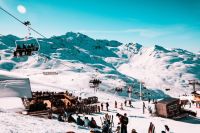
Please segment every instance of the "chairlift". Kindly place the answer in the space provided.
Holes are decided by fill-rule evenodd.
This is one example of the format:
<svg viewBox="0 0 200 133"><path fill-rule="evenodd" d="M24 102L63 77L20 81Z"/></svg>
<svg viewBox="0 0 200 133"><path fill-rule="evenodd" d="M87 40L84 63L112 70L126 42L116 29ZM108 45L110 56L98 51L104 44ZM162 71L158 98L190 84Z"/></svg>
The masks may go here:
<svg viewBox="0 0 200 133"><path fill-rule="evenodd" d="M40 45L37 39L32 37L30 37L31 33L30 31L31 31L30 27L31 23L28 21L27 21L23 23L27 28L28 32L27 36L24 36L26 37L20 40L16 40L15 42L16 48L13 54L14 54L14 58L15 57L30 56L38 51L39 51Z"/></svg>
<svg viewBox="0 0 200 133"><path fill-rule="evenodd" d="M33 38L29 38L29 39L16 40L15 42L16 48L14 52L14 57L29 56L30 56L38 51L39 51L40 45L37 39Z"/></svg>

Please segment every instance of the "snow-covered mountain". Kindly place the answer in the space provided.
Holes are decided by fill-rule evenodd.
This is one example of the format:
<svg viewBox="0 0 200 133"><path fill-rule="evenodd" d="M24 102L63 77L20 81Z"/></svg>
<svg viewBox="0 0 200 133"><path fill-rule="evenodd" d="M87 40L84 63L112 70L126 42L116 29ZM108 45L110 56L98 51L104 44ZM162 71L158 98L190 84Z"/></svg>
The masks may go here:
<svg viewBox="0 0 200 133"><path fill-rule="evenodd" d="M134 85L134 88L139 89L137 79L144 82L147 87L155 89L161 89L163 93L173 94L175 92L184 92L189 90L188 81L190 79L200 79L200 59L198 55L181 49L166 49L158 45L148 48L136 43L123 44L117 41L97 40L91 38L83 34L79 33L69 32L61 36L56 36L46 39L39 38L40 48L39 54L29 57L17 58L13 58L12 52L15 47L15 41L20 39L14 35L0 36L0 48L1 52L0 68L9 71L15 71L31 69L43 71L48 70L56 70L62 72L70 71L72 73L83 73L88 75L88 77L93 77L98 75L105 83L102 88L106 88L108 86L113 89L120 86ZM165 92L165 88L171 88L171 92ZM108 79L112 79L112 83L108 83Z"/></svg>
<svg viewBox="0 0 200 133"><path fill-rule="evenodd" d="M200 60L199 56L195 54L185 50L179 49L173 48L175 49L166 49L160 46L156 45L152 47L148 48L143 47L135 43L134 48L134 52L137 51L136 53L132 54L128 53L129 57L130 57L127 63L125 63L119 66L118 69L121 72L132 77L134 77L144 82L146 86L150 87L151 88L156 88L176 90L176 91L183 92L187 91L190 87L188 85L188 80L190 80L194 79L199 80L200 78Z"/></svg>
<svg viewBox="0 0 200 133"><path fill-rule="evenodd" d="M152 122L156 125L156 132L160 132L164 130L164 125L170 126L170 132L179 133L179 132L186 133L190 131L199 131L199 119L186 118L186 120L178 121L157 117L153 117L148 113L143 114L143 102L136 99L132 99L134 108L127 106L122 110L120 106L128 96L127 91L127 86L133 86L132 98L139 98L138 94L139 90L139 81L143 81L148 89L142 89L144 96L155 98L162 98L169 95L177 96L190 90L188 83L188 79L200 79L200 56L182 49L166 49L158 45L148 48L136 43L123 44L116 41L100 40L96 40L80 33L69 32L61 36L55 36L47 39L39 38L40 48L39 52L29 57L13 58L13 51L15 48L15 40L21 39L12 35L0 36L0 79L5 78L26 77L30 79L31 87L32 91L70 91L75 95L83 98L93 96L98 96L99 102L104 103L109 102L109 112L105 111L99 114L86 115L89 119L93 116L99 126L102 123L99 117L103 117L106 112L115 116L117 111L121 114L126 113L129 119L128 132L134 128L137 132L144 133L148 131L149 123ZM83 133L88 133L90 128L79 126L74 124L59 122L55 119L51 120L27 116L21 114L8 112L11 110L20 110L24 108L20 98L0 98L0 132L6 133L15 132L37 133L56 132L62 132L71 131ZM103 82L99 87L100 91L97 92L90 88L89 80L93 78L98 78ZM115 87L124 87L126 88L121 94L114 91ZM118 118L114 116L114 125L113 130L116 130L117 126ZM44 75L43 72L57 72L59 75ZM193 111L197 112L199 118L199 109L192 106ZM144 101L146 105L153 107L153 104ZM116 100L118 103L118 108L114 107ZM171 91L166 91L165 88L171 88ZM86 116L79 114L82 117ZM75 119L78 116L74 115Z"/></svg>

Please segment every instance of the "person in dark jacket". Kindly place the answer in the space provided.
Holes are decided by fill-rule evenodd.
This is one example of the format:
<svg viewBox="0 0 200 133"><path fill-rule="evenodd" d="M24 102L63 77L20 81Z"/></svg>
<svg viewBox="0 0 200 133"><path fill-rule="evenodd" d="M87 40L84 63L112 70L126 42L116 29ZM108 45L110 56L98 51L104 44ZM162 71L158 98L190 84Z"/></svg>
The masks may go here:
<svg viewBox="0 0 200 133"><path fill-rule="evenodd" d="M118 116L120 122L119 122L121 125L121 133L127 133L127 130L128 118L126 114L126 113L123 115L122 115L118 113L115 115Z"/></svg>
<svg viewBox="0 0 200 133"><path fill-rule="evenodd" d="M103 103L101 103L101 109L103 112Z"/></svg>
<svg viewBox="0 0 200 133"><path fill-rule="evenodd" d="M82 120L80 116L78 116L76 120L77 125L82 126L84 125L84 121Z"/></svg>
<svg viewBox="0 0 200 133"><path fill-rule="evenodd" d="M107 102L106 102L106 108L108 112L109 103Z"/></svg>
<svg viewBox="0 0 200 133"><path fill-rule="evenodd" d="M117 108L117 101L115 101L115 108Z"/></svg>
<svg viewBox="0 0 200 133"><path fill-rule="evenodd" d="M127 106L126 103L127 105L127 100L125 100L124 103L125 106Z"/></svg>
<svg viewBox="0 0 200 133"><path fill-rule="evenodd" d="M132 102L133 101L129 100L129 106L132 107L133 107Z"/></svg>
<svg viewBox="0 0 200 133"><path fill-rule="evenodd" d="M64 121L61 114L59 114L58 119L58 121L63 122L64 122Z"/></svg>
<svg viewBox="0 0 200 133"><path fill-rule="evenodd" d="M104 121L102 128L102 133L108 133L109 132L109 128L110 126L108 122L106 121Z"/></svg>
<svg viewBox="0 0 200 133"><path fill-rule="evenodd" d="M75 119L71 116L73 115L71 113L68 117L68 122L70 123L74 123L72 122L76 123Z"/></svg>

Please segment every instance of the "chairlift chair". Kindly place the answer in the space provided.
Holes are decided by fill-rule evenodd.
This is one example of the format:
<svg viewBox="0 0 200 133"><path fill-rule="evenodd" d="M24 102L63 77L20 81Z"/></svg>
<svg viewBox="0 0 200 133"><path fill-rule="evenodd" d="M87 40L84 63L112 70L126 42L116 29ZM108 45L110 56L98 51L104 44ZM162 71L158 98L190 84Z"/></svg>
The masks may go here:
<svg viewBox="0 0 200 133"><path fill-rule="evenodd" d="M30 56L35 53L39 51L40 47L40 45L37 39L32 37L27 39L17 40L15 42L16 48L14 52L14 57Z"/></svg>

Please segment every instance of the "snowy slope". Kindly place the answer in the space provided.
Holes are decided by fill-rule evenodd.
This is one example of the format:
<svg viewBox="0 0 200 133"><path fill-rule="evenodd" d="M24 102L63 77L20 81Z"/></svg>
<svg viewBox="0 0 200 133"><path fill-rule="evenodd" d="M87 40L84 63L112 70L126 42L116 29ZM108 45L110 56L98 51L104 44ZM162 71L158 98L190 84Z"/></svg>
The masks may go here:
<svg viewBox="0 0 200 133"><path fill-rule="evenodd" d="M67 90L73 93L74 95L83 97L94 96L98 96L100 102L109 102L110 106L110 110L109 114L116 115L116 112L122 113L127 113L130 122L128 126L129 133L133 127L140 133L144 133L148 131L149 122L153 122L156 127L156 132L160 132L164 129L164 125L167 124L173 133L180 133L196 132L200 130L199 127L200 122L199 118L200 111L196 108L193 109L198 112L198 119L189 118L183 121L177 121L156 117L152 117L148 113L142 114L142 102L134 99L139 97L133 93L132 97L135 102L133 104L134 108L124 107L124 110L120 110L119 106L128 96L125 89L122 93L115 93L114 88L117 87L122 87L130 85L134 88L133 92L138 92L139 88L139 84L136 79L144 81L146 86L150 88L150 90L144 90L143 93L150 92L152 98L159 98L167 96L168 93L171 95L178 95L183 92L185 87L187 88L187 80L195 78L199 79L199 73L195 70L199 70L199 57L192 53L181 49L176 49L168 50L157 45L150 48L146 48L139 44L123 44L117 41L99 40L95 40L85 35L78 33L70 32L65 35L52 37L48 39L39 39L41 46L39 53L29 57L17 58L13 58L12 53L15 45L14 41L20 38L11 35L5 36L0 36L0 60L0 78L9 78L18 77L29 78L31 83L31 87L33 91L63 91ZM88 133L90 129L66 123L61 123L56 120L49 120L26 116L10 112L6 109L14 108L19 109L23 108L19 98L17 99L9 99L0 99L0 133L20 132L29 133L35 132L44 133L65 132L71 130L80 133ZM94 92L89 86L89 80L94 77L98 78L103 82L100 86L100 91ZM98 125L101 125L100 115L102 118L103 114L96 114L88 117L94 117L97 121ZM58 72L58 75L44 75L43 72L48 72L50 71ZM114 121L115 125L113 129L117 128L118 119L114 116ZM114 108L114 103L116 99L118 102L118 109ZM171 92L167 92L161 88L167 88L172 88ZM5 106L5 100L7 104Z"/></svg>
<svg viewBox="0 0 200 133"><path fill-rule="evenodd" d="M145 85L151 88L159 88L165 90L163 89L170 88L172 91L171 95L175 92L178 92L180 94L186 92L190 89L191 89L188 85L188 80L195 79L199 80L200 78L200 58L196 55L192 53L185 50L179 49L173 49L169 50L157 45L154 45L156 46L150 48L140 47L140 48L136 54L129 54L130 59L129 59L127 63L120 65L118 68L119 71L125 74L138 79L146 83L145 84ZM138 45L135 46L138 47Z"/></svg>
<svg viewBox="0 0 200 133"><path fill-rule="evenodd" d="M171 133L180 133L196 132L200 130L199 126L200 122L199 118L200 110L197 108L192 108L197 111L198 117L196 118L189 118L178 121L157 117L151 117L147 110L145 110L145 114L142 113L142 102L140 101L134 100L133 104L134 108L126 107L122 111L120 108L120 104L123 103L125 98L116 96L118 94L107 93L107 91L99 91L94 93L91 88L84 88L80 89L74 88L65 88L66 84L70 84L70 81L66 80L67 76L64 74L57 77L51 78L51 76L45 78L40 75L36 75L31 77L31 85L33 88L33 90L44 90L59 91L63 91L67 90L73 93L74 95L83 97L94 96L94 95L98 96L100 102L109 102L110 106L109 108L109 112L105 111L102 113L91 115L87 115L90 120L92 116L96 120L98 125L101 125L100 117L103 117L104 113L108 113L110 115L114 115L114 125L113 130L115 130L117 126L118 121L119 121L117 117L115 117L116 113L118 112L122 114L127 113L129 120L128 129L128 133L134 128L140 133L145 133L148 131L149 123L152 122L154 123L156 128L156 132L160 132L164 129L164 125L169 125ZM1 107L0 114L0 133L13 133L11 132L18 133L16 132L23 133L64 133L67 131L73 131L77 133L87 133L91 130L89 128L81 127L74 124L59 122L56 120L51 120L27 116L11 112L6 109L6 111L2 109L4 105L0 104L0 109ZM3 75L7 78L20 77L18 72L10 72L0 71L2 79ZM13 107L21 108L20 99L13 99L12 103L14 104ZM29 70L23 72L27 73L27 71L30 75L34 75L35 71ZM118 103L118 108L114 108L114 103L116 100ZM148 104L148 102L145 102L146 106L151 106L153 109L153 104ZM80 75L82 78L87 79L87 75ZM84 82L78 84L83 85L86 83ZM68 75L71 77L75 77L75 75ZM75 119L78 116L74 115ZM109 82L113 82L110 79ZM64 82L69 81L66 83Z"/></svg>
<svg viewBox="0 0 200 133"><path fill-rule="evenodd" d="M200 59L198 55L181 49L173 49L169 50L157 45L153 47L147 48L139 44L132 44L134 43L124 44L116 41L100 40L96 40L80 33L69 32L64 35L51 37L47 39L38 39L40 43L40 47L39 55L35 55L31 57L17 58L13 58L12 53L15 45L14 41L20 39L15 36L9 35L0 37L1 46L0 44L1 54L0 69L11 71L15 71L27 69L45 70L48 69L49 71L53 69L61 70L61 72L65 71L77 73L81 72L86 73L86 72L90 73L89 77L93 77L100 74L102 79L106 80L107 78L119 79L117 83L113 85L110 85L111 89L122 86L133 85L138 91L138 84L135 78L144 82L147 87L154 89L159 89L166 93L172 94L175 92L184 92L189 90L188 81L190 79L200 79L200 74L198 70L200 69ZM165 88L171 88L172 92L165 92ZM128 81L128 84L124 83Z"/></svg>

